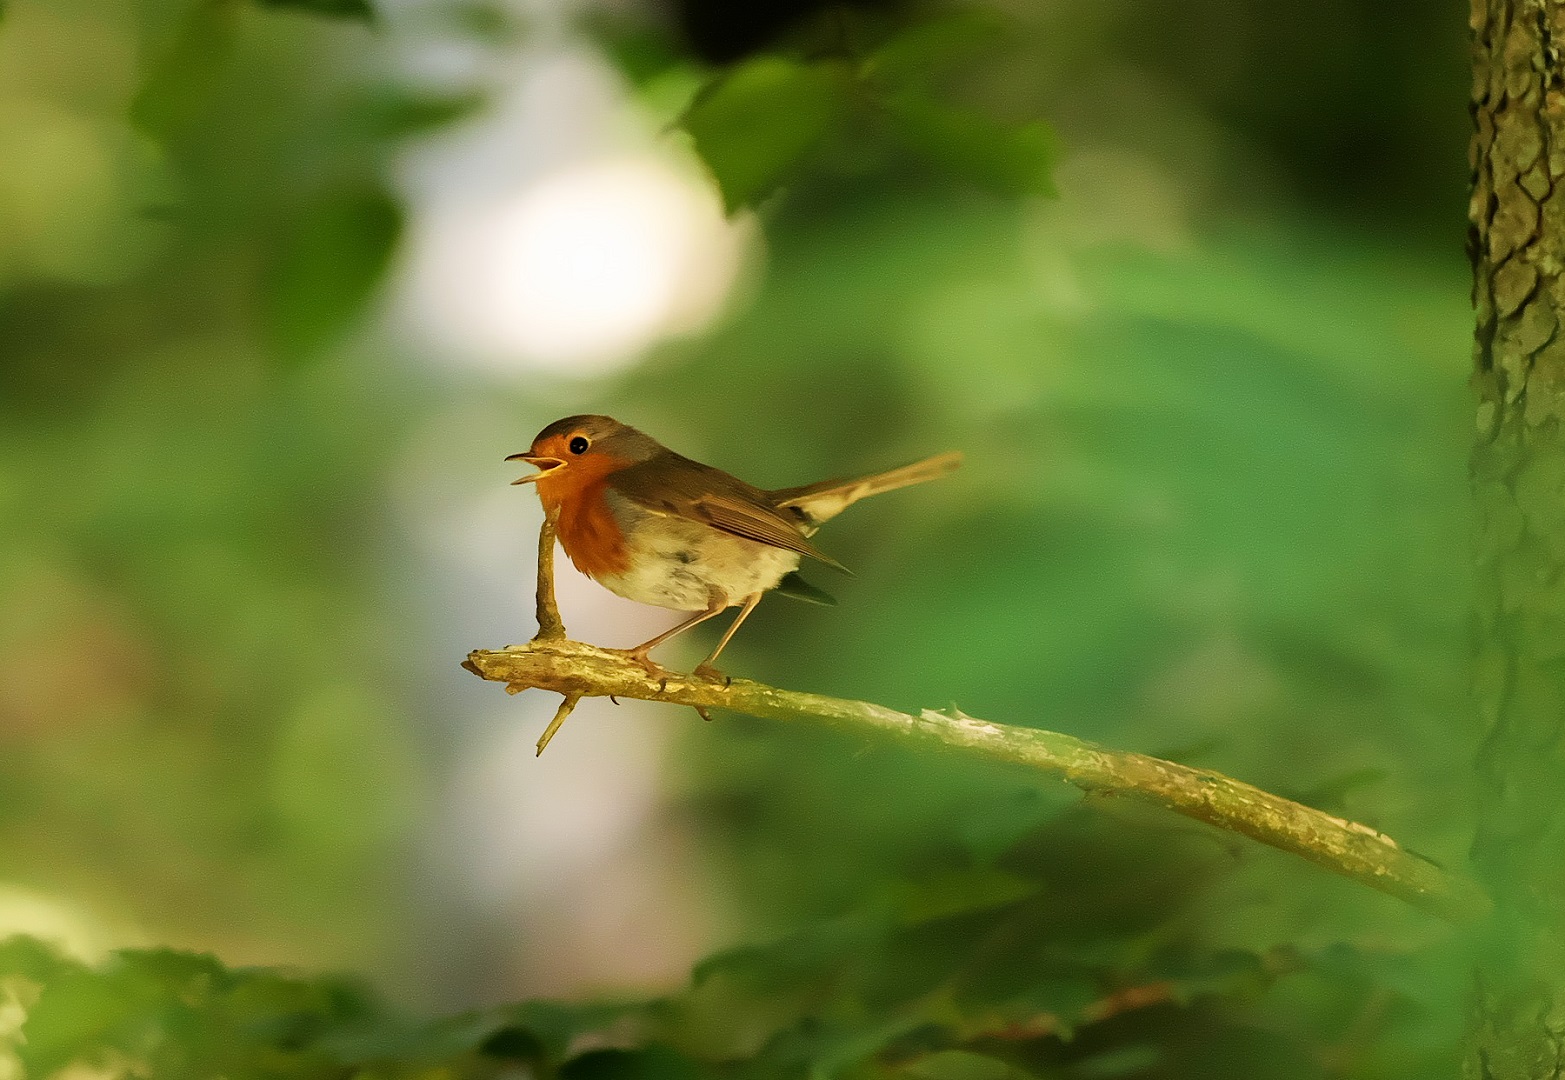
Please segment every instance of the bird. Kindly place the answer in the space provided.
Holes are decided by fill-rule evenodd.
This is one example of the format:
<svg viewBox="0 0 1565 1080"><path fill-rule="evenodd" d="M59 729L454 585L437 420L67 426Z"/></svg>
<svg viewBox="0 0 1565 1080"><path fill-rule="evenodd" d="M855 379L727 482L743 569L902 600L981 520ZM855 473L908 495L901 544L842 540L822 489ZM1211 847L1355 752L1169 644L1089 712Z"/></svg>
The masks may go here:
<svg viewBox="0 0 1565 1080"><path fill-rule="evenodd" d="M538 470L511 483L533 484L564 551L578 570L612 592L633 601L695 614L634 648L617 650L642 666L652 678L668 672L648 655L657 646L736 605L740 610L710 654L693 672L698 678L727 679L713 664L768 590L828 605L836 602L796 573L805 557L848 574L847 568L809 542L820 525L863 497L943 477L961 465L961 452L949 452L872 475L772 490L756 487L723 471L675 453L641 431L603 415L585 414L562 418L540 430L528 450L504 459L527 462Z"/></svg>

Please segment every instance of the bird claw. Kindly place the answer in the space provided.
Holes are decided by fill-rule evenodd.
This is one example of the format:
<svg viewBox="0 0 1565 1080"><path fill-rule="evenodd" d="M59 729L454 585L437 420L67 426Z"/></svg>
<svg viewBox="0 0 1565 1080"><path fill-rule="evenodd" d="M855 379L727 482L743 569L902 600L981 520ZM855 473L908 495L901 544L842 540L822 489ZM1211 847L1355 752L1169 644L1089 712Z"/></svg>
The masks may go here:
<svg viewBox="0 0 1565 1080"><path fill-rule="evenodd" d="M695 709L704 721L711 722L712 718L704 706L694 705L691 707Z"/></svg>
<svg viewBox="0 0 1565 1080"><path fill-rule="evenodd" d="M673 673L644 653L640 653L634 650L608 650L619 654L642 668L649 679L663 679L666 685L667 678Z"/></svg>
<svg viewBox="0 0 1565 1080"><path fill-rule="evenodd" d="M714 682L722 682L725 687L731 685L732 678L709 664L703 663L693 670L692 676Z"/></svg>

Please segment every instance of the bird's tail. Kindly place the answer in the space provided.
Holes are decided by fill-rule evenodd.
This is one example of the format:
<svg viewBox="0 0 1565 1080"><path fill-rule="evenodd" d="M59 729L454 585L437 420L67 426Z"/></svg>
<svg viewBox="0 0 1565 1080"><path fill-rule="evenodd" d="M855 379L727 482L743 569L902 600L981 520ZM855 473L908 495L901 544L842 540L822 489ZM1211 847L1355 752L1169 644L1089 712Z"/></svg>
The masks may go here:
<svg viewBox="0 0 1565 1080"><path fill-rule="evenodd" d="M810 525L817 525L835 516L855 502L867 496L936 479L953 471L961 465L963 458L960 451L941 454L904 466L856 479L837 479L771 492L773 504L779 508L793 508L805 518Z"/></svg>

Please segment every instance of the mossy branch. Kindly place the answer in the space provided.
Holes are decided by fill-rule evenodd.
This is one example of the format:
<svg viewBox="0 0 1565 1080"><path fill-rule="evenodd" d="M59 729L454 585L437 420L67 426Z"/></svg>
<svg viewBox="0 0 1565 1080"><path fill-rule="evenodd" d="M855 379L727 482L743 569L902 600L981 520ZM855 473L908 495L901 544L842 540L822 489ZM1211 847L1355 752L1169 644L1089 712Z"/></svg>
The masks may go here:
<svg viewBox="0 0 1565 1080"><path fill-rule="evenodd" d="M503 683L512 694L532 687L562 694L564 701L539 744L539 753L577 702L584 696L614 696L692 706L703 712L716 706L763 719L816 722L851 733L880 732L897 738L961 751L986 760L1030 767L1060 778L1084 791L1136 798L1294 854L1454 922L1482 917L1490 900L1474 883L1407 851L1381 832L1261 790L1222 774L1140 754L1105 748L1063 733L1003 725L975 718L957 710L904 713L878 704L790 691L739 678L726 683L673 673L655 677L623 653L567 639L554 605L552 574L553 530L546 522L540 550L538 607L544 632L527 644L472 652L462 666L485 679Z"/></svg>

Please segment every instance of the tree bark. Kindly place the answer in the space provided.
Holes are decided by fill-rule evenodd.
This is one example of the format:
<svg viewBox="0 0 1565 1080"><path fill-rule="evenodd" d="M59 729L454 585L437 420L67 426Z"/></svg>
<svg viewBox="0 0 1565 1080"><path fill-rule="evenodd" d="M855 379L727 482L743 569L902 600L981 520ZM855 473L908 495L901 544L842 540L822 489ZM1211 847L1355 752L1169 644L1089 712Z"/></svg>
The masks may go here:
<svg viewBox="0 0 1565 1080"><path fill-rule="evenodd" d="M1565 4L1560 0L1473 0L1471 20L1474 74L1470 252L1474 276L1477 439L1473 460L1478 581L1476 605L1476 702L1483 735L1478 757L1480 804L1472 855L1475 869L1497 904L1482 932L1465 1074L1473 1080L1565 1078L1565 431L1565 337L1559 330L1565 287L1565 84L1559 49L1565 46Z"/></svg>

